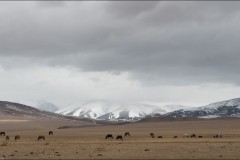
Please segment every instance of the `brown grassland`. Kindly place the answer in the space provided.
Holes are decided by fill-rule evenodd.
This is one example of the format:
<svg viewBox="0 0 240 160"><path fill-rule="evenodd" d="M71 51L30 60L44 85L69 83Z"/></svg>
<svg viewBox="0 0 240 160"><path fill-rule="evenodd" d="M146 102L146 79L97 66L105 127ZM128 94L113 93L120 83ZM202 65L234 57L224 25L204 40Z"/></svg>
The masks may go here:
<svg viewBox="0 0 240 160"><path fill-rule="evenodd" d="M14 119L0 118L0 131L5 131L11 140L6 141L6 136L0 136L0 159L240 159L240 119L208 120L193 121L155 122L132 123L121 125L86 127L90 123L83 122L60 120L36 120ZM203 136L203 138L183 138L182 134L194 134ZM57 129L62 126L84 126L81 128ZM109 133L113 135L114 139L105 139L105 136ZM223 138L212 138L217 133L223 134ZM39 135L44 135L46 139L38 141L37 139ZM124 140L116 140L116 135L122 135ZM14 135L19 135L21 139L16 141L14 139ZM127 137L123 136L125 132L130 132L131 136ZM152 138L148 135L152 132L155 134L156 138ZM54 135L48 135L49 130L53 131ZM163 138L158 138L156 136L163 136ZM179 136L174 139L173 136Z"/></svg>

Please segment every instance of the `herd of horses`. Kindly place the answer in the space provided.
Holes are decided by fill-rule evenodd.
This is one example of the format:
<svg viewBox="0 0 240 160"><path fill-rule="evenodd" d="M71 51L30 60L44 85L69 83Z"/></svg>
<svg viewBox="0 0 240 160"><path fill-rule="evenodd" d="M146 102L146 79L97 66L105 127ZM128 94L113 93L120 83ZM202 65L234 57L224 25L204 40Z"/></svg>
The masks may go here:
<svg viewBox="0 0 240 160"><path fill-rule="evenodd" d="M183 134L183 136L181 137L186 138L190 138L188 137L193 138L197 138L196 134L190 134L192 135L187 134ZM217 134L212 137L214 138L222 138L222 135L221 134ZM155 138L154 133L150 133L150 137ZM198 138L203 138L203 136L199 135ZM163 136L159 136L156 138L163 138ZM173 136L173 138L178 138L178 136Z"/></svg>
<svg viewBox="0 0 240 160"><path fill-rule="evenodd" d="M192 135L187 134L183 134L182 137L185 138L197 138L196 134L190 134ZM43 135L39 135L37 139L38 141L41 140L45 140L45 136ZM113 135L111 134L107 134L105 138L105 139L109 139L109 138L113 139ZM221 134L217 134L212 137L214 138L222 138L222 135ZM116 140L121 139L119 140L123 140L123 139L122 135L118 135L116 138ZM15 141L18 140L20 140L20 136L18 135L15 136ZM150 137L155 138L155 137L154 133L150 133ZM130 133L129 132L125 132L125 136L130 136ZM0 132L1 137L2 136L5 136L5 132ZM6 139L6 141L10 140L9 136L7 134ZM49 131L49 135L53 135L53 132L51 131ZM163 138L163 136L157 136L157 138ZM203 136L199 135L198 138L203 138ZM178 138L178 136L173 136L173 138Z"/></svg>
<svg viewBox="0 0 240 160"><path fill-rule="evenodd" d="M39 135L37 139L38 139L38 141L42 139L42 140L46 140L45 139L44 135ZM20 140L20 136L18 135L16 135L14 139L16 140L14 141L19 140ZM5 136L5 132L0 132L1 137L2 136ZM7 134L6 139L6 141L10 140L10 138ZM53 135L53 132L51 131L49 131L49 135Z"/></svg>

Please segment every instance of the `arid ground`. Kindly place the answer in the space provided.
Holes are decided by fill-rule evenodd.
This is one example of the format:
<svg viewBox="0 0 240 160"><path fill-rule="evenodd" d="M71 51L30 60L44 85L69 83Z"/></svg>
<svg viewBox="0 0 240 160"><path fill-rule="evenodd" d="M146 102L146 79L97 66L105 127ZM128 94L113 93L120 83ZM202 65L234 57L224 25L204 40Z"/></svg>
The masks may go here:
<svg viewBox="0 0 240 160"><path fill-rule="evenodd" d="M0 159L236 159L240 158L240 119L211 120L193 121L157 122L132 123L120 125L85 127L90 125L90 123L55 119L57 120L17 119L0 118L0 131L5 131L11 140L6 141L6 136L0 136ZM193 134L200 135L204 138L183 138L182 134ZM57 129L62 126L83 126L78 128ZM112 134L115 139L105 139L106 134ZM223 138L212 138L217 133L223 134ZM39 135L44 135L46 139L38 141L37 139ZM116 140L116 135L122 135L124 140ZM14 141L14 135L20 135L20 140ZM131 136L129 137L124 136L124 132L130 132ZM156 138L150 138L151 131L155 134ZM53 131L54 135L48 135L49 130ZM163 136L163 138L157 138L157 136ZM173 136L178 136L178 138L173 138Z"/></svg>

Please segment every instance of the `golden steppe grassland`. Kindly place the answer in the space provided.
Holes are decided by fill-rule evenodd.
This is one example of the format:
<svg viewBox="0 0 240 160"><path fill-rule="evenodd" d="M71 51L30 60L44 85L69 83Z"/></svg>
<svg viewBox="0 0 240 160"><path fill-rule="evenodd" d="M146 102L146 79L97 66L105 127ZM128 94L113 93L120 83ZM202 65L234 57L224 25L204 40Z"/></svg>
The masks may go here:
<svg viewBox="0 0 240 160"><path fill-rule="evenodd" d="M5 131L11 140L6 141L6 136L0 136L0 159L240 159L240 119L211 120L195 121L158 122L132 123L121 125L87 127L83 127L91 123L84 122L60 120L14 119L0 118L0 131ZM200 135L204 138L183 138L182 134L193 134ZM84 126L81 128L57 129L62 126ZM149 134L152 132L157 136L163 136L163 138L151 138ZM37 141L38 135L45 135L45 140ZM112 134L115 139L105 139L106 134ZM217 133L223 134L223 138L212 138ZM116 135L122 135L124 140L116 140ZM19 135L21 139L16 141L14 139L14 135ZM130 132L131 136L127 137L123 136L125 132ZM48 132L53 131L54 135L49 136ZM174 139L173 136L179 137Z"/></svg>

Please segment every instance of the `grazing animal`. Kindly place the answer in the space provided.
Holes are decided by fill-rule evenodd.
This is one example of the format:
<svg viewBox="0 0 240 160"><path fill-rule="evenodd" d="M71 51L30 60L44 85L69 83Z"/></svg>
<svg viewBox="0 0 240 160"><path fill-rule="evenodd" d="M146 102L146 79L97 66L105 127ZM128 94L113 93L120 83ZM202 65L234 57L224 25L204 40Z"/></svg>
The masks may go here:
<svg viewBox="0 0 240 160"><path fill-rule="evenodd" d="M17 139L20 140L20 136L18 135L15 136L15 142Z"/></svg>
<svg viewBox="0 0 240 160"><path fill-rule="evenodd" d="M42 139L45 140L45 137L43 135L39 135L38 137L38 141Z"/></svg>
<svg viewBox="0 0 240 160"><path fill-rule="evenodd" d="M112 134L107 134L106 138L104 139L112 138L113 140L113 138Z"/></svg>
<svg viewBox="0 0 240 160"><path fill-rule="evenodd" d="M196 135L194 134L193 134L189 137L193 138L194 136L196 139Z"/></svg>
<svg viewBox="0 0 240 160"><path fill-rule="evenodd" d="M162 136L158 136L157 138L164 138Z"/></svg>
<svg viewBox="0 0 240 160"><path fill-rule="evenodd" d="M125 132L125 136L130 136L130 133L129 132Z"/></svg>
<svg viewBox="0 0 240 160"><path fill-rule="evenodd" d="M49 131L49 135L53 135L53 132L51 131Z"/></svg>
<svg viewBox="0 0 240 160"><path fill-rule="evenodd" d="M116 140L119 139L123 140L121 135L118 135L116 138Z"/></svg>
<svg viewBox="0 0 240 160"><path fill-rule="evenodd" d="M6 136L6 141L9 140L9 136Z"/></svg>
<svg viewBox="0 0 240 160"><path fill-rule="evenodd" d="M179 138L176 136L172 137L175 138Z"/></svg>
<svg viewBox="0 0 240 160"><path fill-rule="evenodd" d="M183 134L182 138L183 136L183 138L188 137L189 137L189 134Z"/></svg>
<svg viewBox="0 0 240 160"><path fill-rule="evenodd" d="M0 132L0 136L1 135L5 136L5 132Z"/></svg>
<svg viewBox="0 0 240 160"><path fill-rule="evenodd" d="M198 138L203 138L203 136L198 136Z"/></svg>
<svg viewBox="0 0 240 160"><path fill-rule="evenodd" d="M155 138L154 133L150 133L150 136L153 138Z"/></svg>
<svg viewBox="0 0 240 160"><path fill-rule="evenodd" d="M220 134L216 134L216 135L212 137L216 138L222 138L222 135Z"/></svg>

